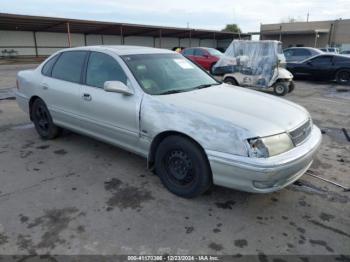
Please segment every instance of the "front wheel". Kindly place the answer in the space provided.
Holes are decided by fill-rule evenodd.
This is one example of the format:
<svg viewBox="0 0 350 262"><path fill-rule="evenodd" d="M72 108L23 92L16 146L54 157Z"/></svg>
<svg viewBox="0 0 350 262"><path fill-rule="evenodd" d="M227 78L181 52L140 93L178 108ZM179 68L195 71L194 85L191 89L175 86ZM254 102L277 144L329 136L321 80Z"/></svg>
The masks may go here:
<svg viewBox="0 0 350 262"><path fill-rule="evenodd" d="M34 124L37 131L41 138L46 139L52 139L56 138L59 134L60 132L60 128L55 125L52 120L52 118L48 109L46 105L43 100L39 99L36 99L33 103L31 110L32 118Z"/></svg>
<svg viewBox="0 0 350 262"><path fill-rule="evenodd" d="M346 84L350 84L350 70L344 69L345 70L341 70L337 72L336 76L336 80L338 84L342 85Z"/></svg>
<svg viewBox="0 0 350 262"><path fill-rule="evenodd" d="M226 77L228 78L225 78L223 82L231 85L239 86L237 82L234 78L230 77Z"/></svg>
<svg viewBox="0 0 350 262"><path fill-rule="evenodd" d="M278 82L274 84L274 87L273 85L275 95L279 96L283 96L287 94L289 91L289 82Z"/></svg>
<svg viewBox="0 0 350 262"><path fill-rule="evenodd" d="M211 172L207 158L201 148L189 139L179 136L169 136L162 141L157 149L155 161L155 169L156 173L160 178L164 186L171 192L181 197L190 198L198 196L208 190L212 183Z"/></svg>

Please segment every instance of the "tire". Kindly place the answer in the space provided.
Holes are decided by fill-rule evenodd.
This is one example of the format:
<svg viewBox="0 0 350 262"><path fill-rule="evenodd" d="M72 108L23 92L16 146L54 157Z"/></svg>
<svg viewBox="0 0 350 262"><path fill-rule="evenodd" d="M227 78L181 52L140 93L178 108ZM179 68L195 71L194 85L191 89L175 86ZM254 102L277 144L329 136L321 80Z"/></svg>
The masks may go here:
<svg viewBox="0 0 350 262"><path fill-rule="evenodd" d="M237 82L234 78L230 77L226 77L228 78L225 78L223 82L231 85L239 86Z"/></svg>
<svg viewBox="0 0 350 262"><path fill-rule="evenodd" d="M279 82L275 83L273 87L274 91L274 94L278 96L285 96L289 91L289 83L287 82Z"/></svg>
<svg viewBox="0 0 350 262"><path fill-rule="evenodd" d="M186 198L193 198L203 193L209 189L212 184L212 176L208 161L204 153L199 146L188 139L181 136L169 136L164 139L157 148L155 160L155 167L156 173L160 178L163 184L169 191L178 196Z"/></svg>
<svg viewBox="0 0 350 262"><path fill-rule="evenodd" d="M294 88L295 90L295 85L294 81L291 81L289 85L289 92L288 90L289 93L293 92Z"/></svg>
<svg viewBox="0 0 350 262"><path fill-rule="evenodd" d="M33 103L32 107L31 108L31 112L32 120L35 126L37 132L40 136L42 138L46 140L52 139L56 138L59 134L61 130L60 128L53 123L52 118L46 105L43 100L39 99L36 99Z"/></svg>
<svg viewBox="0 0 350 262"><path fill-rule="evenodd" d="M342 69L344 70L339 70L336 74L336 80L339 85L346 85L350 84L350 70L346 69Z"/></svg>

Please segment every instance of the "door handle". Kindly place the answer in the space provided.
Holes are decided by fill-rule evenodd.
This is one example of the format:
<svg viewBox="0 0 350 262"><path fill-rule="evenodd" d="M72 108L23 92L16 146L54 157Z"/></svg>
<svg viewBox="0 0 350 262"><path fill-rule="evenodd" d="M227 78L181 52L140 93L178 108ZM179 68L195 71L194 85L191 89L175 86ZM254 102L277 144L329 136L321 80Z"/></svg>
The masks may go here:
<svg viewBox="0 0 350 262"><path fill-rule="evenodd" d="M83 99L87 101L91 101L92 99L92 98L90 94L84 93L83 95Z"/></svg>

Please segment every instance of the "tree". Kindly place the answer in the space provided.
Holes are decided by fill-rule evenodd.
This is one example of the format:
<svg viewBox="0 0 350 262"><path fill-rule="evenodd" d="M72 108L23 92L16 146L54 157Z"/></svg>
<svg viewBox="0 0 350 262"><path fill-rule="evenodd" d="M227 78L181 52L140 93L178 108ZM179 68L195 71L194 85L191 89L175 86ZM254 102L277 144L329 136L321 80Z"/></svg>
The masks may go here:
<svg viewBox="0 0 350 262"><path fill-rule="evenodd" d="M225 28L220 31L226 32L241 33L241 30L237 24L227 24Z"/></svg>

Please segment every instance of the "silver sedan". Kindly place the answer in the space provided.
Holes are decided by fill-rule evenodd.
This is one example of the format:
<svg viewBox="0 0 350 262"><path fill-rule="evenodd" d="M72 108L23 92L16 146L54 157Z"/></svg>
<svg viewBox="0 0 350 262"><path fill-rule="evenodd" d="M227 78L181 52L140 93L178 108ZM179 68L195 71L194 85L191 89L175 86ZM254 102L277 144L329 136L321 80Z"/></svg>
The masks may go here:
<svg viewBox="0 0 350 262"><path fill-rule="evenodd" d="M206 191L213 184L250 192L266 193L281 189L301 177L312 163L314 155L321 142L321 132L313 123L308 112L301 106L270 95L220 83L207 73L181 55L167 50L132 46L96 46L67 49L62 50L54 54L34 70L19 71L17 78L17 101L21 108L28 113L40 136L45 139L52 139L58 136L63 127L87 135L133 152L147 158L148 168L154 169L167 189L177 195L184 197L194 197Z"/></svg>

